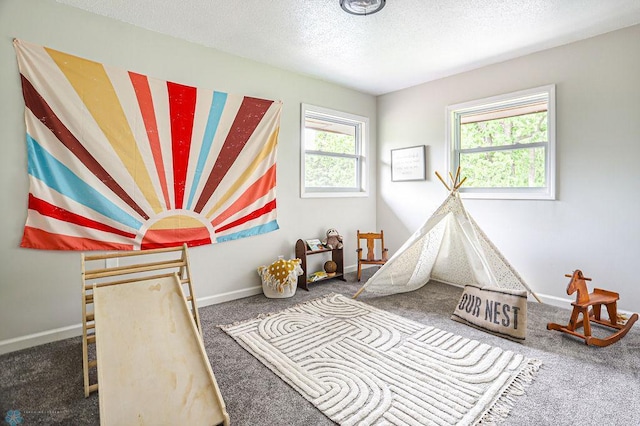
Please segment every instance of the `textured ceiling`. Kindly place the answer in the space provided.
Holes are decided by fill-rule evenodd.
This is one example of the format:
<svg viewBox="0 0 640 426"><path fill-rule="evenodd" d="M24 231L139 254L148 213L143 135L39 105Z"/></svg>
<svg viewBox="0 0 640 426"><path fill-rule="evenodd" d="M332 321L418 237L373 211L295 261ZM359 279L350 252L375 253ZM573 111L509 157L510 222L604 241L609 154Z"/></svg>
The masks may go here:
<svg viewBox="0 0 640 426"><path fill-rule="evenodd" d="M366 16L354 16L342 11L337 0L56 0L61 3L148 29L288 70L319 78L375 95L386 93L443 77L640 23L640 0L388 0L385 8L377 14Z"/></svg>

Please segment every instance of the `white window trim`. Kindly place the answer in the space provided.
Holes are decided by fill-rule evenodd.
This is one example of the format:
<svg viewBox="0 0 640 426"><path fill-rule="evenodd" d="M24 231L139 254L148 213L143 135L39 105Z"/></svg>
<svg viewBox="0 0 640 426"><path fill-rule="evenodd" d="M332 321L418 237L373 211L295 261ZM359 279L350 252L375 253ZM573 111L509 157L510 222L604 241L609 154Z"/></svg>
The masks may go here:
<svg viewBox="0 0 640 426"><path fill-rule="evenodd" d="M324 198L367 197L369 194L368 176L369 178L369 118L358 115L303 103L301 107L300 146L300 194L301 198ZM361 123L360 129L361 139L359 146L361 152L359 154L361 158L360 166L360 182L361 188L358 190L331 190L319 192L317 191L307 191L305 185L305 135L306 119L307 111L315 115L326 116L327 118L336 117L343 120L356 123Z"/></svg>
<svg viewBox="0 0 640 426"><path fill-rule="evenodd" d="M456 149L454 141L455 123L453 116L454 112L467 110L496 103L500 103L508 100L546 92L548 96L548 142L546 154L546 178L547 186L543 188L485 188L479 189L460 187L460 193L464 198L485 199L517 199L556 200L556 124L555 85L552 84L529 89L448 106L446 110L446 138L445 161L449 172L455 173L455 154ZM464 176L464 170L461 170L461 175Z"/></svg>

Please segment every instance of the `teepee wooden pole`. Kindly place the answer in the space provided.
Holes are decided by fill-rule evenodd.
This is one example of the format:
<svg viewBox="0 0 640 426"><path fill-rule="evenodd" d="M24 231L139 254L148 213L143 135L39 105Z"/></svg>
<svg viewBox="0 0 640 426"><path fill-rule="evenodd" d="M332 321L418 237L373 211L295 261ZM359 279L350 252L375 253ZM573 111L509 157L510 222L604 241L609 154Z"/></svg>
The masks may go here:
<svg viewBox="0 0 640 426"><path fill-rule="evenodd" d="M531 291L532 296L533 295L537 302L542 304L543 303L540 298L539 298L535 292Z"/></svg>
<svg viewBox="0 0 640 426"><path fill-rule="evenodd" d="M436 170L435 173L436 175L443 184L447 189L447 190L451 191L451 189L447 183L444 180L441 176Z"/></svg>
<svg viewBox="0 0 640 426"><path fill-rule="evenodd" d="M466 180L467 179L466 175L454 188L454 191L458 190Z"/></svg>
<svg viewBox="0 0 640 426"><path fill-rule="evenodd" d="M457 168L457 169L454 181L453 180L453 185L455 188L455 189L459 188L458 181L460 177L460 171L461 169L459 165Z"/></svg>
<svg viewBox="0 0 640 426"><path fill-rule="evenodd" d="M364 291L364 284L354 295L352 298L355 299Z"/></svg>

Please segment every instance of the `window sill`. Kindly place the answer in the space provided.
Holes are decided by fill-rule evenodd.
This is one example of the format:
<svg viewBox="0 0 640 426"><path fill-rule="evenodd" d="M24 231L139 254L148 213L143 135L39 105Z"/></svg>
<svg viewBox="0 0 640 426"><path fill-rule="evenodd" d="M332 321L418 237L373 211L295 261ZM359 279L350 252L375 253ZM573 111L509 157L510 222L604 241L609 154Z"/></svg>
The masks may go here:
<svg viewBox="0 0 640 426"><path fill-rule="evenodd" d="M546 188L538 190L534 189L528 190L519 190L515 191L506 188L488 191L482 191L465 188L460 188L459 192L462 198L467 199L490 199L513 200L543 200L552 201L556 200L555 194Z"/></svg>
<svg viewBox="0 0 640 426"><path fill-rule="evenodd" d="M364 191L358 192L305 192L301 193L301 198L359 198L368 197L369 193Z"/></svg>

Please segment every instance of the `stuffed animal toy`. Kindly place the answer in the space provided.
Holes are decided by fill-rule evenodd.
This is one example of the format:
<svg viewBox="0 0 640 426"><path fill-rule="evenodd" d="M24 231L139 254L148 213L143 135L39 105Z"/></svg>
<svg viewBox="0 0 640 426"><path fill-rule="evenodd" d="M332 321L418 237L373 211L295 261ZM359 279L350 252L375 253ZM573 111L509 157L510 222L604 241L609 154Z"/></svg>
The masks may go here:
<svg viewBox="0 0 640 426"><path fill-rule="evenodd" d="M294 296L297 286L297 276L302 275L301 259L284 260L283 256L279 256L277 260L269 266L259 266L258 273L262 280L263 290L266 297L271 298L282 298Z"/></svg>
<svg viewBox="0 0 640 426"><path fill-rule="evenodd" d="M323 241L323 245L328 248L333 249L339 249L343 248L343 238L338 232L335 228L331 228L326 231L326 237Z"/></svg>

